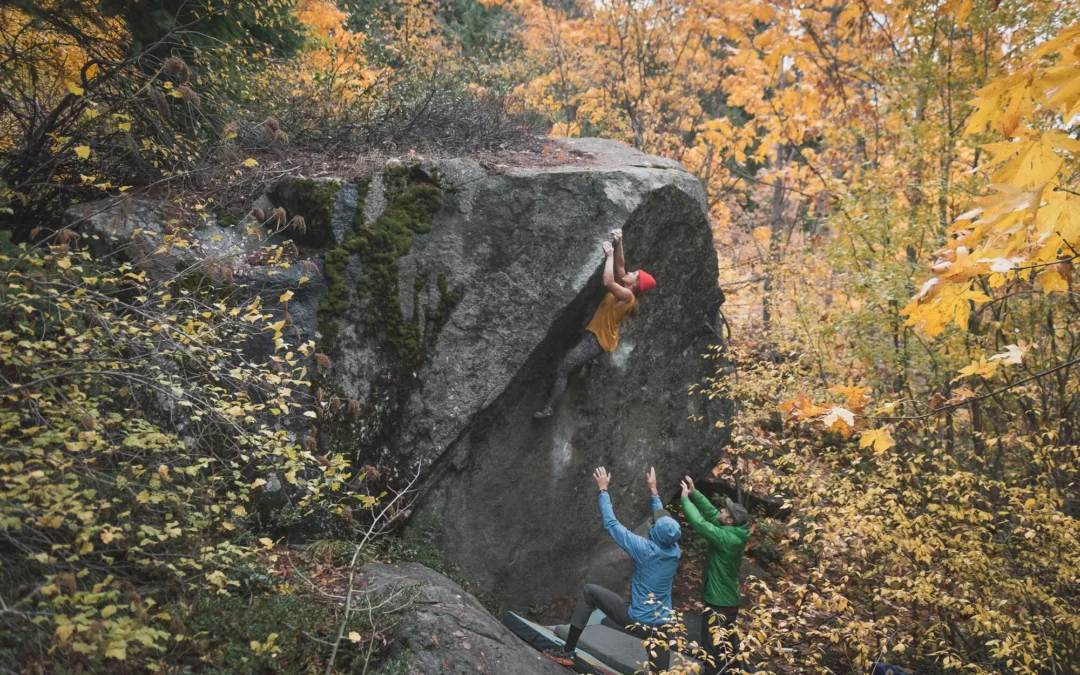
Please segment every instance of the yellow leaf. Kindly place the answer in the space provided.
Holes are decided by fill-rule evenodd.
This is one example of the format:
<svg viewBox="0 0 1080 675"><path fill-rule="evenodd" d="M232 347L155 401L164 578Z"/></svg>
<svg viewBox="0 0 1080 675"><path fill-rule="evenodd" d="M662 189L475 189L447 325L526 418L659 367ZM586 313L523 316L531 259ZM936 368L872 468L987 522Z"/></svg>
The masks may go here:
<svg viewBox="0 0 1080 675"><path fill-rule="evenodd" d="M82 96L85 90L73 82L67 84L68 90L75 96Z"/></svg>
<svg viewBox="0 0 1080 675"><path fill-rule="evenodd" d="M360 642L362 638L360 634L355 631L351 631L348 635L348 639L353 642Z"/></svg>
<svg viewBox="0 0 1080 675"><path fill-rule="evenodd" d="M68 623L69 624L58 625L55 630L56 635L59 636L62 641L68 640L72 634L75 628L74 624Z"/></svg>
<svg viewBox="0 0 1080 675"><path fill-rule="evenodd" d="M141 504L146 504L149 500L149 494L147 490L144 490L138 494L136 498L136 501Z"/></svg>
<svg viewBox="0 0 1080 675"><path fill-rule="evenodd" d="M118 127L121 131L128 132L131 130L131 123L127 122L119 123Z"/></svg>
<svg viewBox="0 0 1080 675"><path fill-rule="evenodd" d="M879 428L865 431L860 438L859 448L864 448L872 446L876 452L884 452L895 445L895 441L891 436L887 428Z"/></svg>
<svg viewBox="0 0 1080 675"><path fill-rule="evenodd" d="M996 371L998 364L996 361L987 361L986 357L981 357L979 361L973 362L959 371L961 373L951 381L954 382L969 376L979 376L984 378L992 376Z"/></svg>
<svg viewBox="0 0 1080 675"><path fill-rule="evenodd" d="M90 147L85 145L79 146L74 149L78 157L82 159L88 159L90 152Z"/></svg>
<svg viewBox="0 0 1080 675"><path fill-rule="evenodd" d="M126 660L126 642L121 640L121 641L110 642L106 650L105 656L121 660Z"/></svg>
<svg viewBox="0 0 1080 675"><path fill-rule="evenodd" d="M107 618L113 615L117 612L117 606L113 605L109 605L101 610L101 614L102 618Z"/></svg>
<svg viewBox="0 0 1080 675"><path fill-rule="evenodd" d="M232 508L232 511L235 515L243 517L243 516L247 515L246 508L242 505L237 505Z"/></svg>
<svg viewBox="0 0 1080 675"><path fill-rule="evenodd" d="M1024 508L1027 510L1033 510L1036 506L1036 502L1034 498L1030 498L1025 501Z"/></svg>
<svg viewBox="0 0 1080 675"><path fill-rule="evenodd" d="M283 303L287 303L293 296L294 298L294 294L290 289L280 296L279 302Z"/></svg>
<svg viewBox="0 0 1080 675"><path fill-rule="evenodd" d="M56 265L61 269L69 269L71 266L70 258L66 257L62 257L56 261Z"/></svg>
<svg viewBox="0 0 1080 675"><path fill-rule="evenodd" d="M273 542L270 538L264 537L259 539L259 543L268 548L270 548L273 546Z"/></svg>
<svg viewBox="0 0 1080 675"><path fill-rule="evenodd" d="M249 158L245 160L244 159L243 165L249 167L253 167L258 166L258 162L254 159L253 158Z"/></svg>
<svg viewBox="0 0 1080 675"><path fill-rule="evenodd" d="M1044 293L1044 295L1048 295L1053 292L1067 292L1069 288L1069 284L1061 275L1056 268L1051 268L1044 271L1037 276L1035 280L1035 286L1041 289Z"/></svg>

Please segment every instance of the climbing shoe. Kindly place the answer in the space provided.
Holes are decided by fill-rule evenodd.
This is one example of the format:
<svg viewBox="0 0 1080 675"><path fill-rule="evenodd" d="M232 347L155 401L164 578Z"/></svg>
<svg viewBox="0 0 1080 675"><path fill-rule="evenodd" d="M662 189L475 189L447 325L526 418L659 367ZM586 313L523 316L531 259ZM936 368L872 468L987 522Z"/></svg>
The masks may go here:
<svg viewBox="0 0 1080 675"><path fill-rule="evenodd" d="M575 652L565 652L561 646L543 650L543 655L547 658L567 668L573 669L575 666Z"/></svg>
<svg viewBox="0 0 1080 675"><path fill-rule="evenodd" d="M534 413L534 419L544 419L549 417L553 415L553 410L549 405L541 410Z"/></svg>

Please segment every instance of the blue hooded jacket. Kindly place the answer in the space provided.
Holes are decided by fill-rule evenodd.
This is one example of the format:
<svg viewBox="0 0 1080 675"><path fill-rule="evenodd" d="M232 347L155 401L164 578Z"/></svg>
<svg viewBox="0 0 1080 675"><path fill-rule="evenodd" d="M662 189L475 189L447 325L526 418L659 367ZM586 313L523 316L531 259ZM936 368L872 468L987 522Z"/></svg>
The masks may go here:
<svg viewBox="0 0 1080 675"><path fill-rule="evenodd" d="M672 605L672 584L682 552L677 543L681 536L681 527L672 517L662 517L652 526L647 539L635 534L619 523L614 514L609 494L605 491L599 494L599 503L604 527L614 540L634 560L629 617L636 622L651 626L663 624L668 620ZM652 495L651 501L652 511L663 509L661 501L657 495Z"/></svg>

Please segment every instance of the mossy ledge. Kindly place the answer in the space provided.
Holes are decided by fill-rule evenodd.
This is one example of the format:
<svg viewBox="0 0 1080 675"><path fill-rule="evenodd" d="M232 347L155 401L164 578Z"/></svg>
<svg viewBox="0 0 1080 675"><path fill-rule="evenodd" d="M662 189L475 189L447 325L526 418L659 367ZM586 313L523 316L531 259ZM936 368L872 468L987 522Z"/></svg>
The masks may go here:
<svg viewBox="0 0 1080 675"><path fill-rule="evenodd" d="M399 259L411 250L413 235L429 232L444 189L439 175L416 166L396 166L382 174L387 207L373 223L367 224L363 215L369 184L359 186L353 233L346 241L326 253L324 271L328 289L318 307L318 324L321 335L320 349L334 357L336 353L338 320L346 316L350 307L350 294L345 279L345 271L353 254L359 258L363 272L355 288L359 307L360 333L383 344L391 367L372 379L367 399L360 403L359 414L350 420L343 407L341 418L324 421L325 439L338 449L350 449L361 455L380 449L382 440L417 385L417 372L465 291L461 287L451 290L444 276L440 275L437 280L439 299L436 307L425 310L421 305L421 294L427 282L425 275L419 271L413 285L413 317L408 319L402 312L399 290Z"/></svg>

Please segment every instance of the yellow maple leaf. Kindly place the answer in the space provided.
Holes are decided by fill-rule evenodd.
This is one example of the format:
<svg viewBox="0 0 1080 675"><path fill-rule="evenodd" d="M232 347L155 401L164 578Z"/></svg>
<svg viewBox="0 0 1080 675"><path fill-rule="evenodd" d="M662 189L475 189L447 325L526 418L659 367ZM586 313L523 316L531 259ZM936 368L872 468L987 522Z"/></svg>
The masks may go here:
<svg viewBox="0 0 1080 675"><path fill-rule="evenodd" d="M254 159L253 158L249 158L243 161L243 165L249 167L253 167L258 166L258 162Z"/></svg>
<svg viewBox="0 0 1080 675"><path fill-rule="evenodd" d="M1036 287L1041 289L1045 295L1055 292L1067 292L1069 288L1068 282L1061 275L1056 268L1047 268L1037 276L1034 283Z"/></svg>
<svg viewBox="0 0 1080 675"><path fill-rule="evenodd" d="M836 386L830 387L828 391L835 394L844 396L846 398L847 408L854 412L859 412L865 408L870 399L869 388L850 384L846 386Z"/></svg>
<svg viewBox="0 0 1080 675"><path fill-rule="evenodd" d="M1039 211L1036 221L1035 234L1040 236L1049 233L1056 233L1061 239L1074 247L1080 242L1080 198L1061 191L1053 191L1047 197L1047 203Z"/></svg>
<svg viewBox="0 0 1080 675"><path fill-rule="evenodd" d="M859 447L864 448L872 446L876 452L884 452L896 444L887 428L882 427L877 429L871 429L864 432L860 438Z"/></svg>
<svg viewBox="0 0 1080 675"><path fill-rule="evenodd" d="M84 145L73 148L79 158L84 159L88 159L90 152L90 147L85 145Z"/></svg>
<svg viewBox="0 0 1080 675"><path fill-rule="evenodd" d="M998 365L998 361L987 361L986 357L981 357L979 361L973 362L959 371L960 374L951 381L954 382L969 376L979 376L984 378L992 376L996 371Z"/></svg>

